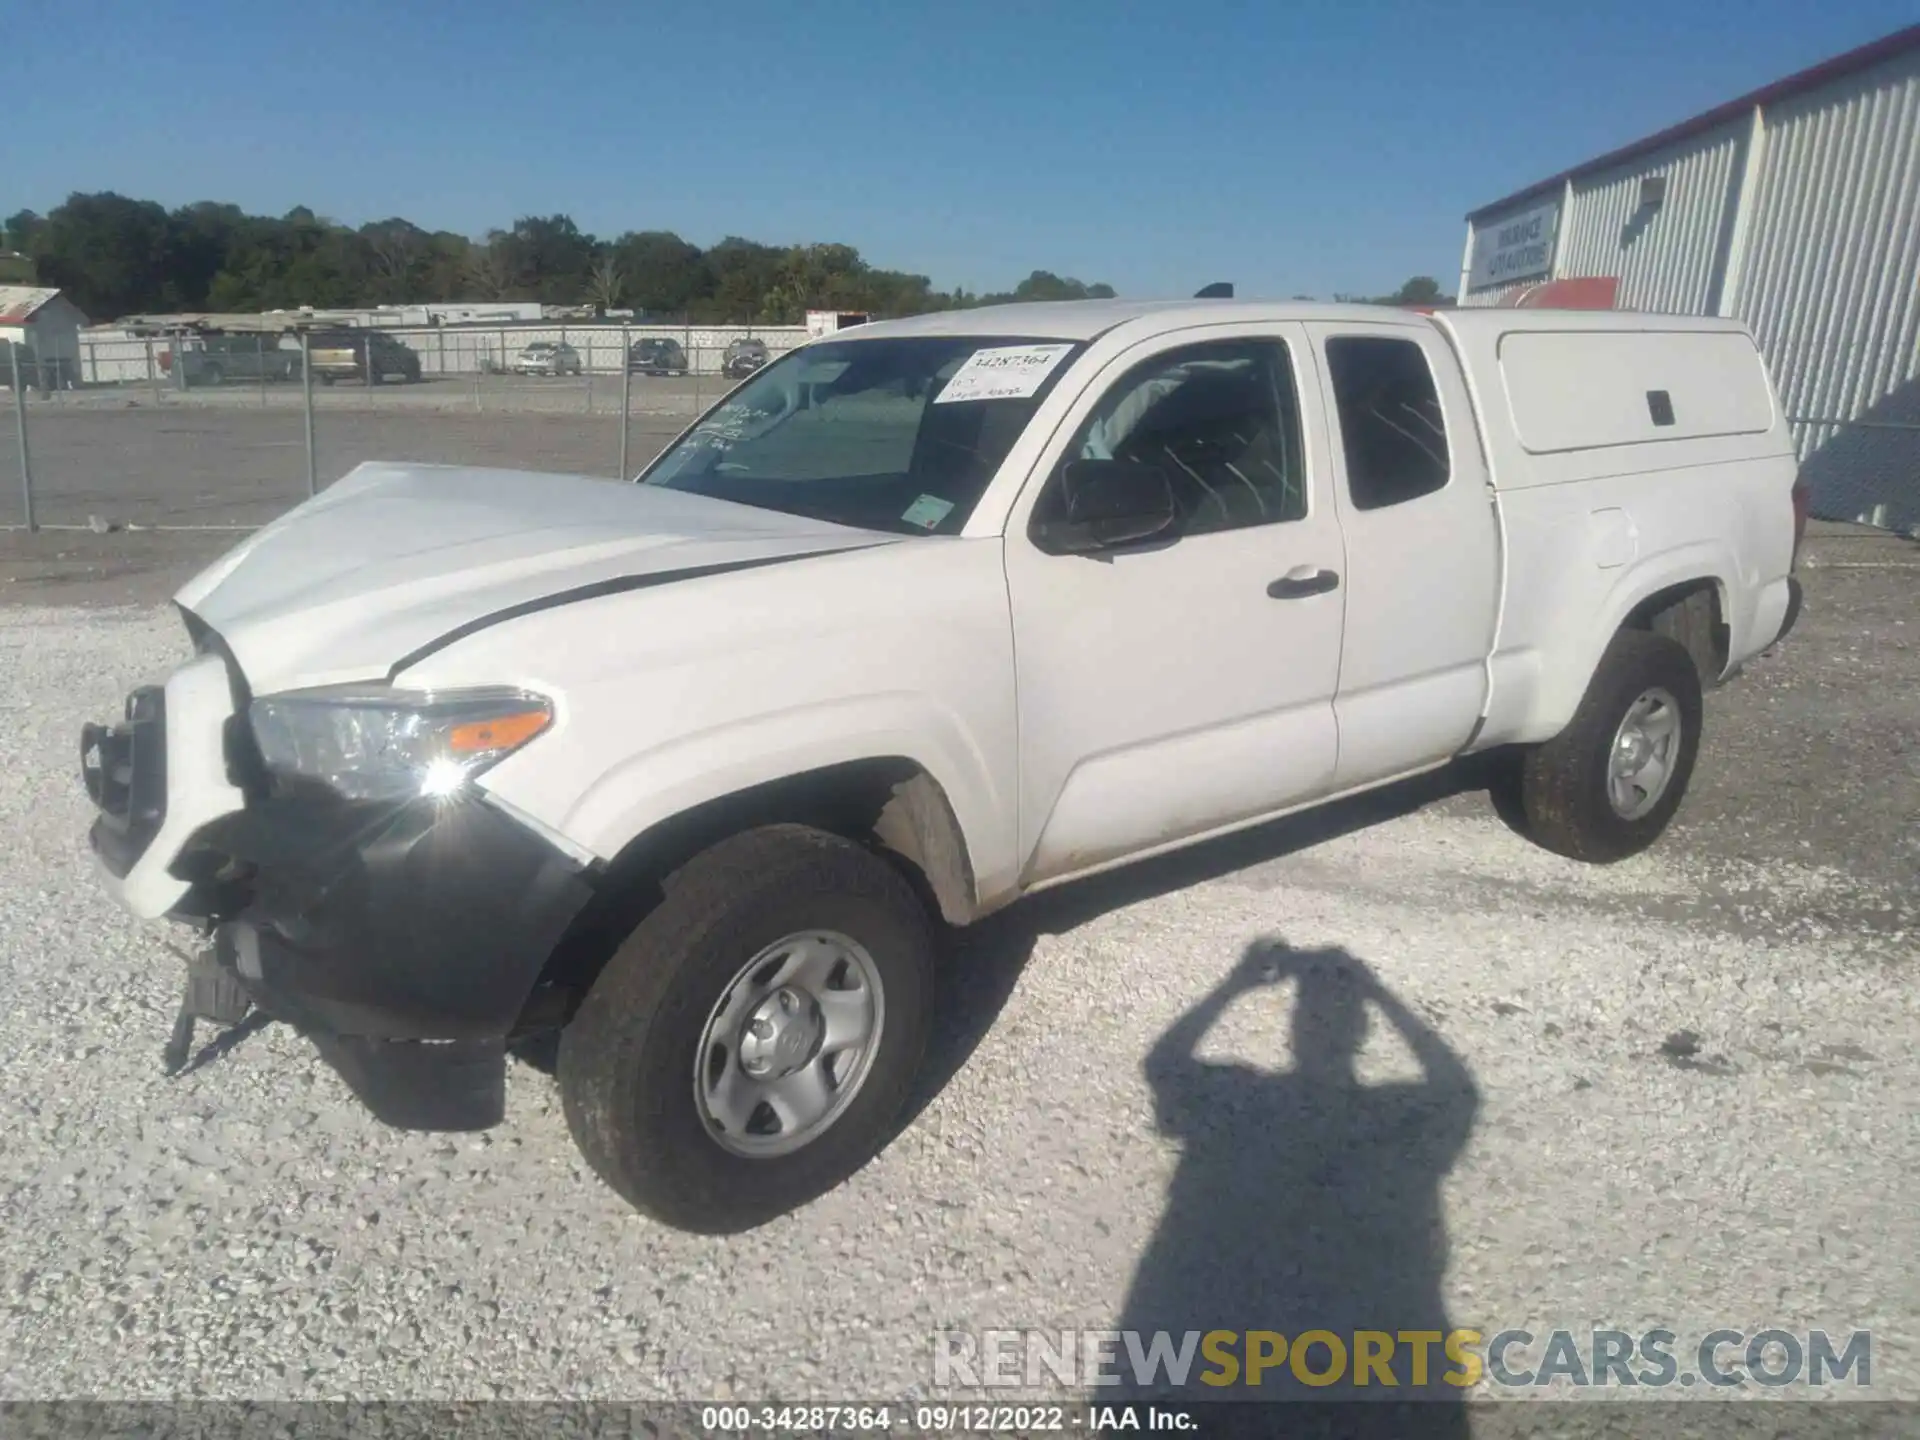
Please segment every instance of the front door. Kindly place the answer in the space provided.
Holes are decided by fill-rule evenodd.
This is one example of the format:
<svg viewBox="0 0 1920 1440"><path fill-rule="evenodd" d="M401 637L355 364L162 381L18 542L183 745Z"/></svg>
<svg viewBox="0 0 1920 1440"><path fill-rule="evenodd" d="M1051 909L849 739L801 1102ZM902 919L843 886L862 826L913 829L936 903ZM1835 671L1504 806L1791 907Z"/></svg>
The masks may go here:
<svg viewBox="0 0 1920 1440"><path fill-rule="evenodd" d="M1323 793L1334 783L1338 749L1333 706L1341 657L1344 555L1326 464L1327 439L1318 406L1299 403L1312 363L1298 325L1212 326L1155 338L1117 357L1076 405L1008 521L1006 554L1015 638L1021 756L1021 836L1028 886L1262 816ZM1169 536L1093 555L1049 553L1033 534L1061 509L1061 469L1075 459L1119 459L1157 466L1173 488L1179 520Z"/></svg>

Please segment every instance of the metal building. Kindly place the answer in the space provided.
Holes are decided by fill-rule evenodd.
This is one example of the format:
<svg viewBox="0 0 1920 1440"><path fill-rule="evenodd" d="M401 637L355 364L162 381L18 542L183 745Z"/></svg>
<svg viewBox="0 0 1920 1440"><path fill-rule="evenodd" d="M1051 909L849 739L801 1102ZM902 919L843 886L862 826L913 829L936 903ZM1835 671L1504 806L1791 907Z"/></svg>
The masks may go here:
<svg viewBox="0 0 1920 1440"><path fill-rule="evenodd" d="M56 288L0 285L0 386L11 386L14 361L13 347L18 347L18 362L24 367L22 386L47 390L72 386L80 378L78 329L87 324L87 317Z"/></svg>
<svg viewBox="0 0 1920 1440"><path fill-rule="evenodd" d="M1736 316L1751 326L1768 360L1795 430L1816 514L1906 529L1920 528L1920 24L1770 85L1640 141L1527 187L1470 214L1459 292L1464 305L1564 305Z"/></svg>

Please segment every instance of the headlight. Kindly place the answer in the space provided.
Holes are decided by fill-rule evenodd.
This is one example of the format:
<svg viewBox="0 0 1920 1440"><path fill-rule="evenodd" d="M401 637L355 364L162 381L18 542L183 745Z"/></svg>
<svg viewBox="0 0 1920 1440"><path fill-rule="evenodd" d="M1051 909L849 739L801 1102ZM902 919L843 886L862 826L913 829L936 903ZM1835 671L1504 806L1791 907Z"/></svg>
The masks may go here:
<svg viewBox="0 0 1920 1440"><path fill-rule="evenodd" d="M292 692L255 701L250 711L252 729L264 763L274 774L317 782L348 799L394 800L454 794L473 776L539 735L552 722L552 705L544 698L516 690L493 688L427 694L367 685Z"/></svg>

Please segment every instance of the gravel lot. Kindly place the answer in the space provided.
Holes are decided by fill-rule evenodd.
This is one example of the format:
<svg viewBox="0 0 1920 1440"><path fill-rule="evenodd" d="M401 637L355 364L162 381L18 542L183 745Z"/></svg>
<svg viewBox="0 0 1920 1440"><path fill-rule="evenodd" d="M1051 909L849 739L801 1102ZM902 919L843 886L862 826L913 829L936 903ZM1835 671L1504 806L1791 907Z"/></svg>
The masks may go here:
<svg viewBox="0 0 1920 1440"><path fill-rule="evenodd" d="M660 1229L625 1210L575 1159L549 1078L516 1066L505 1125L482 1137L412 1136L380 1129L294 1036L269 1027L174 1081L159 1072L180 969L159 940L103 899L85 860L74 731L182 652L178 626L150 603L185 551L115 570L106 535L63 583L0 586L35 603L0 609L0 820L13 840L0 857L0 1397L903 1397L929 1391L935 1331L999 1328L1404 1326L1431 1318L1478 1329L1873 1330L1873 1395L1920 1400L1920 1004L1915 994L1920 836L1920 547L1821 526L1801 629L1714 698L1695 793L1663 846L1615 869L1585 869L1530 848L1500 825L1480 794L1430 784L1281 824L1019 906L957 942L934 1072L919 1117L872 1167L809 1209L741 1239L697 1239ZM1295 987L1258 984L1229 1003L1199 1056L1146 1073L1146 1059L1179 1018L1220 991L1251 950L1275 944L1357 958L1472 1080L1377 1092L1414 1107L1382 1127L1284 1080ZM1418 1081L1410 1050L1377 1018L1359 1058L1363 1079ZM23 544L0 556L0 577L17 581L39 563ZM141 601L104 608L46 607L48 595Z"/></svg>

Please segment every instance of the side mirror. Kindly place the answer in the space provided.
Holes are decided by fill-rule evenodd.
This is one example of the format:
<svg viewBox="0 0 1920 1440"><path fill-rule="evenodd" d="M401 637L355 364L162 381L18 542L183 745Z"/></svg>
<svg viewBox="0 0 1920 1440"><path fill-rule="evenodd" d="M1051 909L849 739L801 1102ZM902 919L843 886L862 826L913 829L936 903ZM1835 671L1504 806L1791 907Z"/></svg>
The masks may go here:
<svg viewBox="0 0 1920 1440"><path fill-rule="evenodd" d="M1082 554L1125 545L1157 536L1172 529L1178 516L1170 483L1158 466L1123 460L1078 460L1069 463L1062 473L1061 507L1065 516L1036 528L1035 541L1053 553Z"/></svg>

